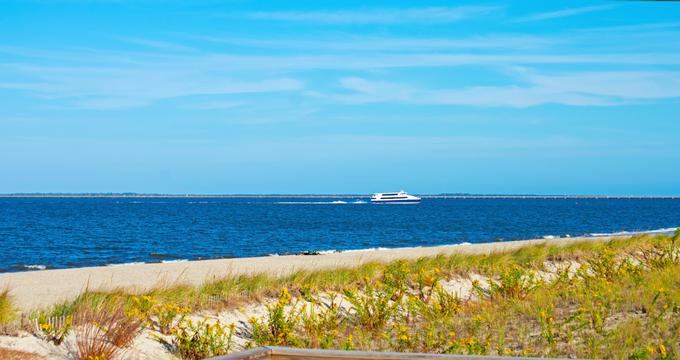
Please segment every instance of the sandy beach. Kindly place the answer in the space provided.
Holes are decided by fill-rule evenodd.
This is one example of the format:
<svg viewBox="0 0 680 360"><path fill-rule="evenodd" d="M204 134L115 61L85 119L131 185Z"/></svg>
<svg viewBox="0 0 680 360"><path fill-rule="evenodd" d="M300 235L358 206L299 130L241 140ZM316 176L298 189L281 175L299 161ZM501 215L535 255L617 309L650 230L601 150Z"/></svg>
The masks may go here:
<svg viewBox="0 0 680 360"><path fill-rule="evenodd" d="M399 259L412 259L443 254L480 254L518 249L523 246L547 243L555 245L564 245L582 241L603 241L612 237L585 237L583 238L567 238L543 239L443 246L373 250L334 253L319 255L295 255L194 261L145 264L134 264L110 266L36 271L0 274L0 288L9 288L15 304L23 311L47 307L76 297L85 290L107 290L123 288L133 291L140 291L158 286L179 284L198 285L215 278L237 275L264 273L283 276L299 270L311 270L350 267L373 261L387 262Z"/></svg>

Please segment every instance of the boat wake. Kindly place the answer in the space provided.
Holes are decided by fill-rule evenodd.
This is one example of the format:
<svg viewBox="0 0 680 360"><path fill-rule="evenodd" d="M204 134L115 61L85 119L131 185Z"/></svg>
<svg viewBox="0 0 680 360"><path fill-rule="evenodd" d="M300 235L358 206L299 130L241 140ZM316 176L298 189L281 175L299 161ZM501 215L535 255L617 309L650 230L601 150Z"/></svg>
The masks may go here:
<svg viewBox="0 0 680 360"><path fill-rule="evenodd" d="M334 205L355 204L366 204L369 202L359 200L351 202L337 200L335 201L286 201L274 202L274 204L295 205Z"/></svg>

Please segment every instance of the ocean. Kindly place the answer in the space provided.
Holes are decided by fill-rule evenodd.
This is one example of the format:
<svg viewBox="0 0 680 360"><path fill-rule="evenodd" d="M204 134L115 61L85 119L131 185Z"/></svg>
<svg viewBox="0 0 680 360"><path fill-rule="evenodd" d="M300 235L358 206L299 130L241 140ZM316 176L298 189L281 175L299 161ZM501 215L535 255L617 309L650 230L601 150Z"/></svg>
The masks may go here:
<svg viewBox="0 0 680 360"><path fill-rule="evenodd" d="M584 198L550 199L424 199L422 203L409 205L378 205L367 203L368 199L230 198L1 198L0 206L0 272L5 272L140 263L183 261L217 258L265 256L307 252L348 251L503 241L523 239L604 235L647 231L670 232L680 224L680 199L606 199Z"/></svg>

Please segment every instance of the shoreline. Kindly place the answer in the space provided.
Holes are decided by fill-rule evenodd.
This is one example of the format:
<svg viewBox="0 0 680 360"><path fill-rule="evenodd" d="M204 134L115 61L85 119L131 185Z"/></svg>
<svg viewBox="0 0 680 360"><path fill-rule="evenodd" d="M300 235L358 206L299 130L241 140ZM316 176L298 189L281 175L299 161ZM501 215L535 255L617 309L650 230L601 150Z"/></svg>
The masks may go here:
<svg viewBox="0 0 680 360"><path fill-rule="evenodd" d="M160 286L184 285L197 286L211 280L230 276L249 275L264 273L276 276L285 276L299 270L326 270L336 268L350 268L369 262L390 262L395 260L458 254L467 255L475 255L516 250L525 246L548 244L562 246L585 241L605 241L615 238L626 238L634 234L605 236L520 240L514 241L451 245L427 247L414 247L328 253L317 255L288 255L242 258L236 258L156 263L132 264L5 273L0 273L0 289L8 288L17 308L23 312L47 307L74 299L85 290L105 290L124 289L135 292L139 292Z"/></svg>
<svg viewBox="0 0 680 360"><path fill-rule="evenodd" d="M242 257L238 256L219 256L192 258L174 257L153 261L136 261L116 263L109 263L67 267L52 267L42 264L33 264L15 265L9 268L0 268L0 275L5 274L13 274L27 272L54 270L81 269L104 267L113 267L133 265L139 265L194 262L217 260L244 259L267 257L292 256L309 256L309 257L332 254L347 253L354 253L389 250L414 249L431 248L429 247L441 248L465 245L493 243L505 243L515 241L522 241L527 239L500 239L495 241L474 243L466 242L447 244L441 244L418 246L392 247L383 247L379 246L370 248L342 249L334 249L308 250L296 252L281 252L255 255ZM569 235L546 235L539 237L533 238L533 240L554 240L576 238L583 238L585 239L603 237L625 237L638 235L663 234L673 234L678 227L669 227L650 230L632 231L623 231L607 233L593 233Z"/></svg>

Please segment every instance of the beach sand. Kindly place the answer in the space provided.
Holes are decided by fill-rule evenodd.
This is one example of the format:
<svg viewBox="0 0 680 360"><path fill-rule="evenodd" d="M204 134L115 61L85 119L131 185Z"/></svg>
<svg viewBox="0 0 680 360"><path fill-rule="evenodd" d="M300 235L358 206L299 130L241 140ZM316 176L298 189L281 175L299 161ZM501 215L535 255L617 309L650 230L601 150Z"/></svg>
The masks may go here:
<svg viewBox="0 0 680 360"><path fill-rule="evenodd" d="M588 237L586 238L567 238L543 239L443 246L357 251L316 255L295 255L195 261L145 264L134 264L98 267L50 270L0 274L0 289L8 288L16 306L23 311L43 308L73 299L86 290L107 290L122 288L131 291L141 291L155 287L181 284L192 285L199 285L212 279L238 275L264 273L280 276L284 276L299 270L315 270L348 267L353 267L369 262L386 262L402 259L413 259L438 255L463 254L481 254L513 250L524 246L542 244L565 245L583 241L604 241L612 237Z"/></svg>

